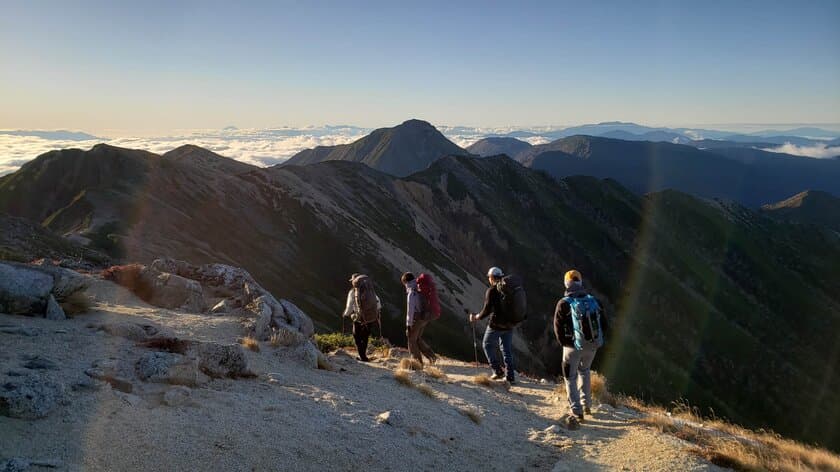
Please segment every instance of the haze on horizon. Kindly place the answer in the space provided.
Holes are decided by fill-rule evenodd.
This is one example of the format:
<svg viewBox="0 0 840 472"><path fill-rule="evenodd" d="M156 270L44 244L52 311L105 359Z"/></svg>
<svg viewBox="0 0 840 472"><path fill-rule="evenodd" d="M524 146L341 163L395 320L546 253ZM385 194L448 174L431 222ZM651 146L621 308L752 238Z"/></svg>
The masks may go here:
<svg viewBox="0 0 840 472"><path fill-rule="evenodd" d="M405 5L382 2L301 4L256 1L245 4L152 1L141 3L29 1L6 1L0 21L0 59L6 66L0 80L0 129L72 129L107 135L159 134L177 129L220 128L232 124L246 128L331 123L376 128L417 116L436 124L493 127L515 125L565 125L617 120L669 126L712 123L840 123L840 3L834 1L738 3L613 2L608 5L577 5L570 2L528 2L521 5L470 2Z"/></svg>

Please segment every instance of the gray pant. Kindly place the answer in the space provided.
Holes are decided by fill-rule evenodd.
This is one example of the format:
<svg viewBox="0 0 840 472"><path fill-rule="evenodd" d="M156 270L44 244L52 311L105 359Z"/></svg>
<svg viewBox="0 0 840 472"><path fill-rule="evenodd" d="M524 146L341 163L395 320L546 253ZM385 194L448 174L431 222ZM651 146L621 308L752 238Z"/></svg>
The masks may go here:
<svg viewBox="0 0 840 472"><path fill-rule="evenodd" d="M563 362L562 366L566 390L571 411L576 415L583 415L583 408L591 407L592 401L591 394L590 371L591 366L597 352L597 347L593 346L587 346L582 350L577 350L573 347L563 347ZM580 391L578 385L578 376L581 380L583 393L583 407L581 404Z"/></svg>

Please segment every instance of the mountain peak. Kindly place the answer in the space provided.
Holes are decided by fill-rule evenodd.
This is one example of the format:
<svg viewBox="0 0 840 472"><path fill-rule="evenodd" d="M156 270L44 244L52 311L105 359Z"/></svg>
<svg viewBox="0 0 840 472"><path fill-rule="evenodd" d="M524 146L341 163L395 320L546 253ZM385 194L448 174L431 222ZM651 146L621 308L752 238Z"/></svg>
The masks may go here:
<svg viewBox="0 0 840 472"><path fill-rule="evenodd" d="M255 168L255 167L221 155L202 147L191 144L185 144L163 154L162 159L218 170L226 173L235 174L246 172Z"/></svg>
<svg viewBox="0 0 840 472"><path fill-rule="evenodd" d="M410 119L394 127L388 128L380 128L352 143L334 146L321 146L303 151L291 157L284 165L306 165L324 161L337 160L360 162L383 172L396 176L403 177L424 169L440 157L448 155L468 155L469 153L449 140L432 125L426 121L415 119Z"/></svg>

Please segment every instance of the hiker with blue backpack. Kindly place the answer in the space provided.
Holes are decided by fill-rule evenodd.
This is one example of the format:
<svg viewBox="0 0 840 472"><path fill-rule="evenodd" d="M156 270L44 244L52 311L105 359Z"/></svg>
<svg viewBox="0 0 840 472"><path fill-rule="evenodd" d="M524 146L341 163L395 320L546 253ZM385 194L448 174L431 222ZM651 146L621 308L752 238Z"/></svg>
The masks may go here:
<svg viewBox="0 0 840 472"><path fill-rule="evenodd" d="M582 421L585 415L591 415L590 408L592 404L590 373L591 366L598 350L604 344L604 335L607 328L607 320L600 303L584 289L581 273L576 270L570 270L564 275L565 295L557 302L554 318L554 328L556 339L563 347L562 368L566 390L571 412L577 419ZM581 389L578 385L579 376L581 380Z"/></svg>
<svg viewBox="0 0 840 472"><path fill-rule="evenodd" d="M493 372L491 379L496 380L506 379L510 384L515 384L515 363L512 343L514 328L525 319L526 301L524 289L520 277L513 275L505 276L504 272L498 267L493 267L488 270L487 275L489 286L485 293L484 305L480 313L468 315L470 323L489 317L489 321L483 339L483 345L484 351ZM500 347L505 366L504 371L498 357L498 351Z"/></svg>

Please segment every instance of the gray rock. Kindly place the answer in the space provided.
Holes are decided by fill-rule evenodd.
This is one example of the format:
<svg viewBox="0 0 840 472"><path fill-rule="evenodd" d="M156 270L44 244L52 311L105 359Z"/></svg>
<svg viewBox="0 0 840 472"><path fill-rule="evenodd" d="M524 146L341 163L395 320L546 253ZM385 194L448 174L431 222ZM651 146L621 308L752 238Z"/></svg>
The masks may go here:
<svg viewBox="0 0 840 472"><path fill-rule="evenodd" d="M125 338L134 341L145 341L149 337L159 333L159 329L152 325L145 325L129 322L115 322L111 323L105 323L93 326L95 328L111 335Z"/></svg>
<svg viewBox="0 0 840 472"><path fill-rule="evenodd" d="M562 426L569 430L578 430L580 427L580 422L575 416L570 414L567 414L562 417L560 421Z"/></svg>
<svg viewBox="0 0 840 472"><path fill-rule="evenodd" d="M405 415L399 410L389 410L391 411L386 411L378 415L376 418L377 423L382 424L387 424L396 427L401 427L405 425Z"/></svg>
<svg viewBox="0 0 840 472"><path fill-rule="evenodd" d="M38 264L38 269L52 276L54 281L52 292L56 299L62 300L79 291L87 289L91 283L89 278L75 271L51 264L43 260L39 266Z"/></svg>
<svg viewBox="0 0 840 472"><path fill-rule="evenodd" d="M0 387L0 415L16 418L29 419L36 419L45 417L64 399L65 389L63 385L39 376L22 376L18 377L7 377Z"/></svg>
<svg viewBox="0 0 840 472"><path fill-rule="evenodd" d="M165 392L163 398L163 402L167 405L173 407L181 406L186 404L190 401L191 393L190 389L182 386L178 386Z"/></svg>
<svg viewBox="0 0 840 472"><path fill-rule="evenodd" d="M0 267L0 312L14 314L41 315L46 311L47 299L54 286L54 281L52 276L38 269L21 264L1 262Z"/></svg>
<svg viewBox="0 0 840 472"><path fill-rule="evenodd" d="M141 275L149 284L152 288L152 293L149 303L162 308L175 308L197 313L203 312L206 308L201 285L196 281L170 273L145 269Z"/></svg>
<svg viewBox="0 0 840 472"><path fill-rule="evenodd" d="M319 356L321 353L313 343L309 341L307 341L298 345L275 350L276 355L286 360L291 360L313 369L318 368Z"/></svg>
<svg viewBox="0 0 840 472"><path fill-rule="evenodd" d="M149 352L140 357L136 365L137 376L142 380L150 382L194 386L205 380L198 370L198 364L195 359L180 354L165 352Z"/></svg>
<svg viewBox="0 0 840 472"><path fill-rule="evenodd" d="M314 325L311 318L290 301L281 298L280 303L283 307L287 323L298 330L305 338L311 338L314 334Z"/></svg>
<svg viewBox="0 0 840 472"><path fill-rule="evenodd" d="M47 307L45 313L45 317L50 320L62 320L66 319L66 315L63 309L58 303L55 298L52 294L49 294L47 302Z"/></svg>
<svg viewBox="0 0 840 472"><path fill-rule="evenodd" d="M211 377L230 377L234 378L241 377L249 377L253 375L248 366L245 352L241 345L237 344L221 344L210 342L196 344L193 350L198 360L198 365L200 370Z"/></svg>

